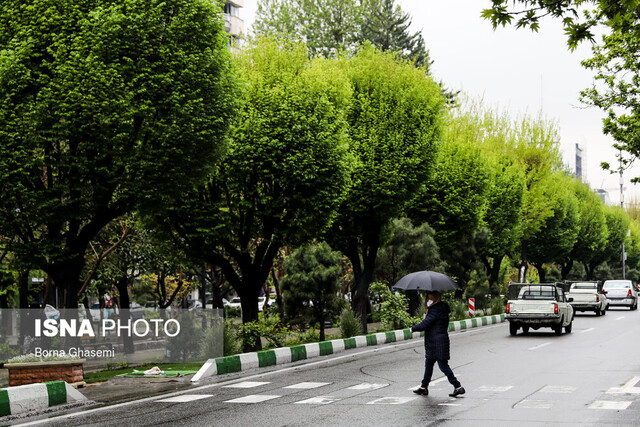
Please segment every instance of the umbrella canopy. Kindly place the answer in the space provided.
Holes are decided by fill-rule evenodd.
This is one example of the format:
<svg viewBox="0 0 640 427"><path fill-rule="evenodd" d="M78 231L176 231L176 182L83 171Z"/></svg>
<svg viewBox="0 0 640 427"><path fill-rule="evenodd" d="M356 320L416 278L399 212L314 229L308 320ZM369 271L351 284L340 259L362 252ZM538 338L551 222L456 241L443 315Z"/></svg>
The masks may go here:
<svg viewBox="0 0 640 427"><path fill-rule="evenodd" d="M458 285L448 276L444 274L432 271L417 271L409 274L400 279L393 287L395 289L428 291L437 291L455 290L459 289Z"/></svg>

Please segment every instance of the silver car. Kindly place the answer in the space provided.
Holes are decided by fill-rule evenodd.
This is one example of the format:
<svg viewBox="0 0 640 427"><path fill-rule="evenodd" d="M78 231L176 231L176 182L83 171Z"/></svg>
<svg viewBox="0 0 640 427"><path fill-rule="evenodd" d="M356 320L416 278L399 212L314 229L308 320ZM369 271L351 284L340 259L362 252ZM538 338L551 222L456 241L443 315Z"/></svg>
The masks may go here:
<svg viewBox="0 0 640 427"><path fill-rule="evenodd" d="M628 306L630 310L636 310L638 306L637 297L637 290L631 280L606 280L603 285L603 290L606 294L607 299L610 307L617 306Z"/></svg>

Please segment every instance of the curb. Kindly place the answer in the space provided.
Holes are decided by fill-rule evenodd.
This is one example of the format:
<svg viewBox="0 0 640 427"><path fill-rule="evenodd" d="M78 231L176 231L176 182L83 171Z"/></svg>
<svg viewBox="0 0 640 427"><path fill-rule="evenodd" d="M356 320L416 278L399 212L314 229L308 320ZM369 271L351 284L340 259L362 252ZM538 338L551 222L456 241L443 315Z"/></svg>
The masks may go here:
<svg viewBox="0 0 640 427"><path fill-rule="evenodd" d="M84 395L63 381L54 381L43 383L37 383L0 389L0 416L14 415L26 412L42 410L52 406L61 405L78 401L86 401L87 399Z"/></svg>
<svg viewBox="0 0 640 427"><path fill-rule="evenodd" d="M411 333L409 328L400 330L385 332L334 340L299 345L274 349L215 358L207 360L197 373L193 377L190 381L195 382L208 377L294 362L321 356L335 354L349 349L366 347L423 337L425 332L417 332ZM451 322L449 322L448 331L458 331L481 326L504 322L505 314L496 315Z"/></svg>

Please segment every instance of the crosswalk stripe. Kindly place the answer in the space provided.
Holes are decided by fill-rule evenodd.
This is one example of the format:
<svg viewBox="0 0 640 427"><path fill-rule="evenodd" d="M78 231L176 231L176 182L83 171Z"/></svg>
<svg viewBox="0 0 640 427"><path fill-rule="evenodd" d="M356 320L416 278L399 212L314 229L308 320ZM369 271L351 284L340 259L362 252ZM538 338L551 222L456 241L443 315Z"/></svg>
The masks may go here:
<svg viewBox="0 0 640 427"><path fill-rule="evenodd" d="M249 395L242 397L225 401L225 403L258 403L274 399L281 397L280 395Z"/></svg>
<svg viewBox="0 0 640 427"><path fill-rule="evenodd" d="M164 399L158 400L155 402L168 403L184 403L202 399L214 396L209 394L195 394L197 395L189 394L180 395Z"/></svg>
<svg viewBox="0 0 640 427"><path fill-rule="evenodd" d="M368 404L403 404L411 401L416 399L418 397L383 397L385 398L381 398L365 403Z"/></svg>
<svg viewBox="0 0 640 427"><path fill-rule="evenodd" d="M591 409L599 409L620 410L625 410L631 405L632 401L595 401L588 407Z"/></svg>
<svg viewBox="0 0 640 427"><path fill-rule="evenodd" d="M269 384L271 382L260 382L244 381L246 382L242 382L225 386L222 386L222 388L252 388L257 387L263 385Z"/></svg>
<svg viewBox="0 0 640 427"><path fill-rule="evenodd" d="M294 403L296 404L330 404L340 400L342 399L330 396L317 396L319 397L314 397L300 401Z"/></svg>
<svg viewBox="0 0 640 427"><path fill-rule="evenodd" d="M331 384L332 383L324 382L304 382L300 383L284 387L282 388L289 389L311 389L320 387Z"/></svg>
<svg viewBox="0 0 640 427"><path fill-rule="evenodd" d="M355 385L347 388L347 390L373 390L385 387L389 385L390 384L380 384L364 383L360 383L362 384Z"/></svg>

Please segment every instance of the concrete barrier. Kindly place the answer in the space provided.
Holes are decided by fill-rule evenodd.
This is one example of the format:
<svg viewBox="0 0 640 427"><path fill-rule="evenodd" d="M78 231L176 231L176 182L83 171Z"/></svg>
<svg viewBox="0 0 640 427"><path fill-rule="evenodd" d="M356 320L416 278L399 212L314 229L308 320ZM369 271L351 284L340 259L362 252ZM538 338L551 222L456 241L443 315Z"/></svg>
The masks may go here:
<svg viewBox="0 0 640 427"><path fill-rule="evenodd" d="M259 368L284 364L316 357L334 354L353 348L359 348L413 339L425 336L423 331L411 333L410 329L403 329L394 331L377 333L349 338L319 342L256 352L209 359L193 377L191 382L197 382L204 378L222 374L238 372ZM505 314L499 315L487 316L458 321L450 322L448 331L458 331L475 327L505 322Z"/></svg>
<svg viewBox="0 0 640 427"><path fill-rule="evenodd" d="M49 407L80 401L86 401L87 399L84 395L63 381L54 381L52 382L31 384L0 389L0 416L14 415L32 411L40 411Z"/></svg>

